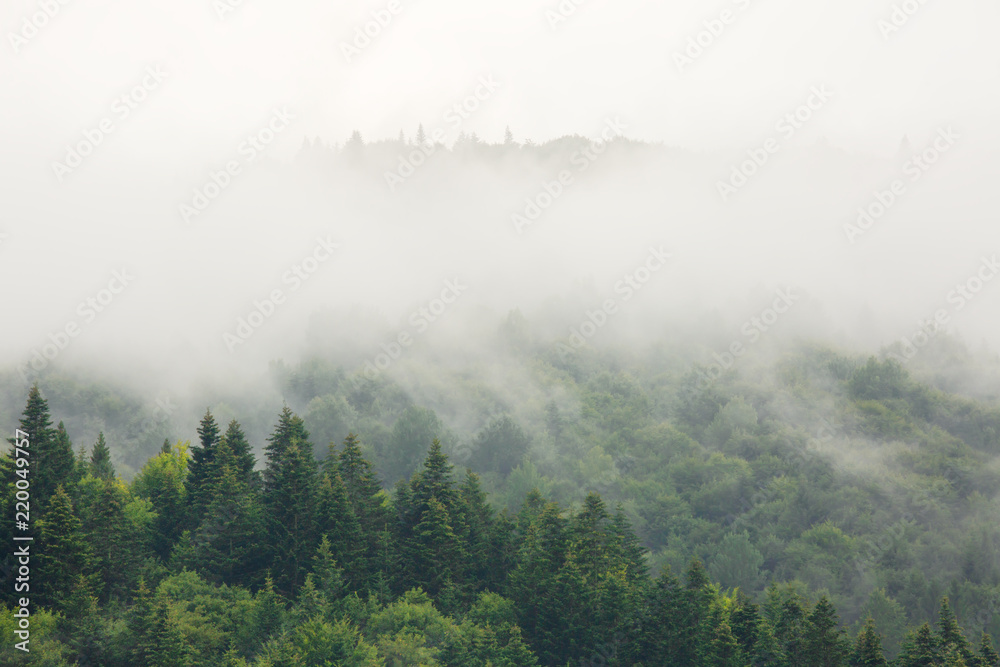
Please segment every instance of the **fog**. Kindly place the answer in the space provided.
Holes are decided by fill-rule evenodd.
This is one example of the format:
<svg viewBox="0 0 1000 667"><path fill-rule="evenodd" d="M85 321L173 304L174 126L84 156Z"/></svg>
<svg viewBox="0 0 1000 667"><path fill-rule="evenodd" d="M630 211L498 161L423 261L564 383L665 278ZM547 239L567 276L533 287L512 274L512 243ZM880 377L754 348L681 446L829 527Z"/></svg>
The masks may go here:
<svg viewBox="0 0 1000 667"><path fill-rule="evenodd" d="M563 344L609 302L613 309L587 343L626 347L686 339L706 364L736 341L772 345L806 336L871 354L929 326L990 354L998 350L996 259L998 60L1000 49L987 31L1000 9L983 1L894 5L855 1L808 8L788 0L763 3L513 2L487 7L435 0L337 6L257 0L128 5L98 0L51 3L18 1L0 10L8 46L0 51L0 286L0 306L6 317L0 361L26 384L36 372L66 367L98 370L154 392L163 387L179 394L214 378L256 378L275 359L292 362L318 352L355 371L403 334L442 351L441 364L475 358L514 309L551 345ZM416 146L418 125L431 143ZM766 312L780 299L785 313Z"/></svg>

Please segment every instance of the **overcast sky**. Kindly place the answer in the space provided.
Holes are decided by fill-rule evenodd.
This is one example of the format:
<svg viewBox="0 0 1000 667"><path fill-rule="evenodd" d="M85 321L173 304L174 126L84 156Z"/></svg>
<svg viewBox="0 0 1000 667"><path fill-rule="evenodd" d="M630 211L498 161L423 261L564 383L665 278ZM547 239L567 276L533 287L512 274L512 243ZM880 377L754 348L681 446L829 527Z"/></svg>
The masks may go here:
<svg viewBox="0 0 1000 667"><path fill-rule="evenodd" d="M102 340L157 329L169 340L191 340L192 318L213 309L221 313L210 338L220 348L218 329L310 249L321 232L355 245L328 278L331 290L388 253L398 260L380 291L351 293L380 307L416 284L406 302L417 302L449 272L447 257L470 272L489 266L492 293L511 282L500 270L520 251L536 259L575 244L578 264L552 258L549 273L569 279L619 271L654 242L675 243L695 268L723 249L733 257L719 282L770 288L784 279L886 312L906 331L995 250L1000 98L1000 5L986 0L845 0L835 3L770 0L640 2L633 0L462 2L455 0L383 0L359 3L262 0L6 1L0 16L0 308L24 318L16 330L5 329L5 360L18 359L75 316L74 306L126 265L147 282L128 296L138 302L103 320ZM517 140L543 141L571 133L596 138L610 118L626 123L625 136L723 156L716 171L706 167L702 201L678 199L673 208L655 205L662 182L649 181L624 211L644 220L615 238L626 246L620 257L607 257L607 232L623 213L620 201L567 200L558 216L608 214L579 234L521 243L510 255L468 258L469 248L514 248L502 203L495 237L451 235L434 273L407 264L421 239L386 240L370 225L374 200L332 203L315 187L255 173L250 198L217 205L211 226L185 227L177 221L176 206L218 166L237 158L247 133L281 126L266 154L289 159L309 136L342 143L357 128L367 140L412 136L418 123L456 135L445 114L481 89L484 81L496 88L460 128L498 142L509 124ZM850 189L797 162L785 162L786 180L762 183L735 208L721 208L713 185L744 151L761 146L784 116L812 100L819 89L827 96L786 145L805 148L824 142L858 155L893 156L904 135L921 151L946 127L962 138L919 192L893 213L910 215L910 226L869 238L861 250L846 246L840 228L893 174L889 171L838 170ZM66 160L67 149L107 120L112 128L79 169L60 180L53 163ZM678 216L730 226L664 231L662 220ZM506 307L550 285L535 283L495 305ZM987 336L996 323L982 305L975 336ZM797 234L803 219L823 222L808 242ZM285 204L270 211L259 198L272 190L300 197L273 196ZM404 206L384 193L386 216L405 216ZM365 43L357 35L376 20L384 22ZM323 300L315 298L300 306L302 319ZM444 218L466 215L459 200ZM788 182L810 182L788 196Z"/></svg>
<svg viewBox="0 0 1000 667"><path fill-rule="evenodd" d="M1000 46L995 38L1000 6L987 0L925 1L898 31L880 30L878 21L891 20L894 1L846 0L834 4L773 0L639 2L635 0L584 0L564 21L551 19L561 4L526 0L486 3L451 0L399 0L389 22L349 64L341 46L356 39L355 29L390 7L387 1L348 3L245 0L230 10L219 10L228 0L69 0L34 36L15 48L10 39L40 7L38 1L8 0L0 11L5 45L0 51L0 131L5 147L15 145L44 156L106 110L117 92L133 85L146 65L161 64L170 79L128 130L132 150L176 154L258 121L274 104L287 104L302 114L293 135L318 135L341 141L355 128L368 137L385 137L439 120L446 109L470 93L480 75L492 75L502 86L497 98L468 126L486 138L499 140L506 125L537 141L569 133L589 134L609 114L630 118L630 136L698 148L740 143L799 99L811 85L824 83L838 96L813 127L811 137L825 135L837 145L894 149L899 137L947 121L984 126L983 140L995 141L1000 77ZM675 55L724 11L732 12L731 21L698 58L679 72Z"/></svg>

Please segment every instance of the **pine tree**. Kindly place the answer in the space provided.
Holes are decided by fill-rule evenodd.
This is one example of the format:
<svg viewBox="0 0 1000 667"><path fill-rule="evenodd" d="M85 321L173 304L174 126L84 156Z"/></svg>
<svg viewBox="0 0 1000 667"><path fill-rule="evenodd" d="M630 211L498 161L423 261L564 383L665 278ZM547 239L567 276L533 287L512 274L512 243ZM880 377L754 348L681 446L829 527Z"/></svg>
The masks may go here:
<svg viewBox="0 0 1000 667"><path fill-rule="evenodd" d="M506 126L504 135L504 139L503 144L506 146L510 146L514 144L514 139L513 135L509 126Z"/></svg>
<svg viewBox="0 0 1000 667"><path fill-rule="evenodd" d="M90 461L85 447L81 444L74 461L73 482L69 487L74 488L83 478L90 473ZM71 494L74 498L76 494Z"/></svg>
<svg viewBox="0 0 1000 667"><path fill-rule="evenodd" d="M745 663L737 641L733 634L730 625L723 619L715 628L707 654L707 660L706 664L715 667L743 667Z"/></svg>
<svg viewBox="0 0 1000 667"><path fill-rule="evenodd" d="M422 124L419 124L415 135L417 146L424 146L427 140L427 138Z"/></svg>
<svg viewBox="0 0 1000 667"><path fill-rule="evenodd" d="M135 576L134 564L141 555L124 513L124 499L122 490L113 481L104 481L88 513L85 530L100 593L100 601L105 602L111 599L124 597L130 589L131 578Z"/></svg>
<svg viewBox="0 0 1000 667"><path fill-rule="evenodd" d="M184 667L187 663L186 649L181 636L170 616L166 596L162 593L154 595L148 589L144 581L140 579L133 607L129 616L129 628L132 645L132 664L148 667Z"/></svg>
<svg viewBox="0 0 1000 667"><path fill-rule="evenodd" d="M90 567L90 553L82 533L80 522L74 514L71 499L60 485L51 500L44 519L38 522L39 535L37 544L38 574L35 580L39 585L38 604L61 611L65 609L78 578L88 576Z"/></svg>
<svg viewBox="0 0 1000 667"><path fill-rule="evenodd" d="M571 545L577 557L578 564L584 577L591 581L596 581L607 569L610 561L609 546L609 532L606 527L610 519L603 502L598 494L591 492L585 498L583 506L570 522Z"/></svg>
<svg viewBox="0 0 1000 667"><path fill-rule="evenodd" d="M338 601L346 592L344 571L337 563L329 540L325 535L321 540L313 561L310 575L315 583L316 589L332 603Z"/></svg>
<svg viewBox="0 0 1000 667"><path fill-rule="evenodd" d="M103 654L107 643L104 620L100 614L97 598L92 595L92 587L89 578L79 574L73 582L67 594L63 607L63 614L58 625L59 630L65 638L64 642L76 658L79 665L102 665L108 662Z"/></svg>
<svg viewBox="0 0 1000 667"><path fill-rule="evenodd" d="M869 617L857 638L850 661L851 667L888 667L888 663L885 658L882 647L881 637L875 627L874 620Z"/></svg>
<svg viewBox="0 0 1000 667"><path fill-rule="evenodd" d="M422 470L413 477L410 485L413 492L413 501L414 509L422 515L428 508L430 499L434 498L443 505L450 513L456 506L456 495L453 477L453 467L442 450L441 444L438 439L434 439L422 466Z"/></svg>
<svg viewBox="0 0 1000 667"><path fill-rule="evenodd" d="M237 478L251 488L257 488L260 483L260 475L255 470L256 460L251 447L239 423L234 418L228 425L226 432L220 442L225 444L234 460Z"/></svg>
<svg viewBox="0 0 1000 667"><path fill-rule="evenodd" d="M678 659L681 663L697 664L703 655L706 647L710 642L714 632L714 625L711 620L712 606L716 594L703 563L695 557L690 563L685 575L685 585L681 596L680 617L681 626L677 654Z"/></svg>
<svg viewBox="0 0 1000 667"><path fill-rule="evenodd" d="M804 647L807 658L804 664L817 667L839 667L844 663L850 652L850 648L844 631L838 627L839 621L836 611L826 595L822 595L809 615L806 620L804 631Z"/></svg>
<svg viewBox="0 0 1000 667"><path fill-rule="evenodd" d="M153 619L153 597L148 588L144 579L140 577L131 610L127 617L127 624L130 636L132 664L145 666L151 664L156 648L152 637Z"/></svg>
<svg viewBox="0 0 1000 667"><path fill-rule="evenodd" d="M775 638L781 647L789 662L797 665L804 664L806 660L806 651L805 638L807 609L799 595L792 591L782 595L775 585L768 589L768 598L767 602L768 614L772 621Z"/></svg>
<svg viewBox="0 0 1000 667"><path fill-rule="evenodd" d="M374 546L375 542L374 536L385 527L387 516L382 504L383 493L376 474L369 461L363 456L357 436L351 432L345 439L338 457L336 469L342 480L356 515L365 533L369 536L370 546Z"/></svg>
<svg viewBox="0 0 1000 667"><path fill-rule="evenodd" d="M60 484L65 485L71 481L74 465L74 455L68 437L60 438L57 431L53 429L47 401L43 398L36 383L29 391L27 403L19 424L19 430L29 443L28 469L31 488L32 504L36 520L41 517L48 501ZM10 438L9 443L15 444L15 438Z"/></svg>
<svg viewBox="0 0 1000 667"><path fill-rule="evenodd" d="M93 477L103 480L114 480L116 475L115 470L110 458L110 451L107 446L103 432L99 432L98 438L93 448L90 460L89 472Z"/></svg>
<svg viewBox="0 0 1000 667"><path fill-rule="evenodd" d="M175 549L174 556L178 563L199 571L210 582L231 585L255 586L261 583L261 572L264 565L262 555L266 538L263 512L258 497L241 477L227 455L228 449L224 444L218 448L221 477L217 483L201 524L192 532L184 546Z"/></svg>
<svg viewBox="0 0 1000 667"><path fill-rule="evenodd" d="M908 634L902 645L900 654L896 660L897 667L933 667L941 664L938 642L927 623L925 623L916 631Z"/></svg>
<svg viewBox="0 0 1000 667"><path fill-rule="evenodd" d="M941 600L939 611L938 632L938 641L942 651L946 653L952 651L966 662L971 662L973 655L971 648L955 616L950 607L949 599L946 595Z"/></svg>
<svg viewBox="0 0 1000 667"><path fill-rule="evenodd" d="M469 569L468 575L478 588L498 589L506 577L506 570L502 562L498 557L502 555L500 545L495 542L494 514L479 483L479 477L468 469L466 475L458 490L459 504L457 524L461 527L461 539L466 544Z"/></svg>
<svg viewBox="0 0 1000 667"><path fill-rule="evenodd" d="M981 636L978 659L979 659L978 667L1000 667L1000 656L994 649L990 635L984 631Z"/></svg>
<svg viewBox="0 0 1000 667"><path fill-rule="evenodd" d="M316 534L317 464L302 419L290 412L286 405L279 417L279 421L266 449L267 463L264 473L263 503L268 524L268 558L275 576L275 584L280 591L292 596L301 584L319 540Z"/></svg>
<svg viewBox="0 0 1000 667"><path fill-rule="evenodd" d="M648 664L663 665L672 665L681 664L677 655L685 649L686 629L683 625L683 591L680 581L672 575L669 567L665 567L650 588L647 605L641 632L642 654Z"/></svg>
<svg viewBox="0 0 1000 667"><path fill-rule="evenodd" d="M550 648L541 648L544 642L551 644L550 634L553 629L549 627L551 619L558 617L558 611L550 607L559 604L557 600L550 599L557 584L556 580L566 560L567 550L566 520L561 516L561 511L557 503L547 503L538 515L524 528L525 534L517 556L517 565L508 580L506 593L515 604L518 614L518 625L522 628L529 644L535 648L542 663L548 664Z"/></svg>
<svg viewBox="0 0 1000 667"><path fill-rule="evenodd" d="M151 623L151 642L153 649L150 660L147 664L151 667L184 667L188 664L186 647L183 638L177 628L175 623L170 616L167 598L163 593L159 593L154 600Z"/></svg>
<svg viewBox="0 0 1000 667"><path fill-rule="evenodd" d="M458 538L451 527L447 510L434 496L427 501L426 509L414 530L411 549L411 580L433 597L437 596L449 582L454 584L462 579L465 553Z"/></svg>
<svg viewBox="0 0 1000 667"><path fill-rule="evenodd" d="M612 542L610 546L613 563L625 566L629 583L638 586L643 586L647 583L649 574L645 559L646 549L642 546L620 504L618 505L610 529L612 536Z"/></svg>
<svg viewBox="0 0 1000 667"><path fill-rule="evenodd" d="M370 574L366 557L367 549L363 532L348 498L344 484L338 473L332 479L325 475L320 487L317 517L317 530L329 543L354 590L362 590L367 585Z"/></svg>
<svg viewBox="0 0 1000 667"><path fill-rule="evenodd" d="M52 453L48 462L52 476L52 481L56 486L63 485L68 493L72 494L72 487L78 481L75 457L73 453L73 446L63 422L60 420L55 431Z"/></svg>
<svg viewBox="0 0 1000 667"><path fill-rule="evenodd" d="M212 493L211 482L217 474L216 458L218 445L220 441L220 430L209 409L207 410L197 430L199 437L199 445L192 448L186 481L188 508L188 516L186 524L190 529L196 528L201 521Z"/></svg>
<svg viewBox="0 0 1000 667"><path fill-rule="evenodd" d="M272 434L268 439L268 444L265 448L265 459L266 465L263 475L264 488L266 492L274 486L274 476L287 451L294 442L309 443L309 434L306 430L303 420L292 412L288 406L284 406L279 416L279 420ZM311 448L308 453L312 454Z"/></svg>

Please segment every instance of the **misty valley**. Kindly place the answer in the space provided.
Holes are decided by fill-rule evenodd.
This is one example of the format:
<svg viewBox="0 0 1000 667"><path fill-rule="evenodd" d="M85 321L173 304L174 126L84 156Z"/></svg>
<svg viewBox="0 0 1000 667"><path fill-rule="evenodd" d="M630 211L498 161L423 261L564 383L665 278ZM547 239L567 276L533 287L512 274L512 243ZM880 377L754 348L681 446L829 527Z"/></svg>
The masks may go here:
<svg viewBox="0 0 1000 667"><path fill-rule="evenodd" d="M596 0L153 1L9 0L0 9L0 334L0 667L1000 667L1000 188L1000 4L993 0L700 1Z"/></svg>
<svg viewBox="0 0 1000 667"><path fill-rule="evenodd" d="M296 363L275 362L251 381L206 380L183 396L153 396L137 384L79 369L47 370L27 384L13 369L5 376L2 410L7 429L30 438L29 468L18 468L12 450L2 456L4 512L13 513L19 470L30 470L33 540L30 590L5 587L4 633L16 632L18 597L30 598L32 664L169 665L564 665L568 664L699 665L997 664L992 640L1000 631L1000 525L996 522L1000 461L999 365L943 333L911 351L900 343L867 358L820 342L769 340L765 330L795 295L781 292L738 343L705 357L705 335L628 345L616 341L612 320L592 341L555 342L516 309L475 340L401 334L364 361L347 362L321 350L343 320L312 322L312 350ZM6 575L19 571L13 554L3 562ZM17 526L3 522L8 543Z"/></svg>

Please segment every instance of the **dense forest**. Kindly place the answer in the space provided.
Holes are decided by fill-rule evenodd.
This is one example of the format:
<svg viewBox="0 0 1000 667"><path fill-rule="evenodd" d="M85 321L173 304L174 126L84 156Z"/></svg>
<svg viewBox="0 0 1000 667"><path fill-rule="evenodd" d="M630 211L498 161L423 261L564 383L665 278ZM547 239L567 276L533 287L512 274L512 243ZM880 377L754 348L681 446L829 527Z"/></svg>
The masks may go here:
<svg viewBox="0 0 1000 667"><path fill-rule="evenodd" d="M419 392L400 365L398 377L352 372L318 354L295 365L272 364L273 395L224 390L191 422L168 401L145 402L118 385L54 370L23 390L9 374L3 401L31 445L2 454L4 562L2 664L61 665L789 665L1000 665L991 637L1000 636L1000 528L997 524L1000 415L989 383L972 386L959 376L980 361L944 337L912 363L896 351L865 359L810 343L788 348L759 368L695 367L657 345L641 351L564 350L534 343L515 312L501 328L496 364L522 365L532 382L505 397L485 386L490 372L423 374ZM15 592L15 503L24 478L30 483L30 591ZM14 648L19 618L23 596L30 614L30 654ZM72 442L75 431L85 434L87 445Z"/></svg>

